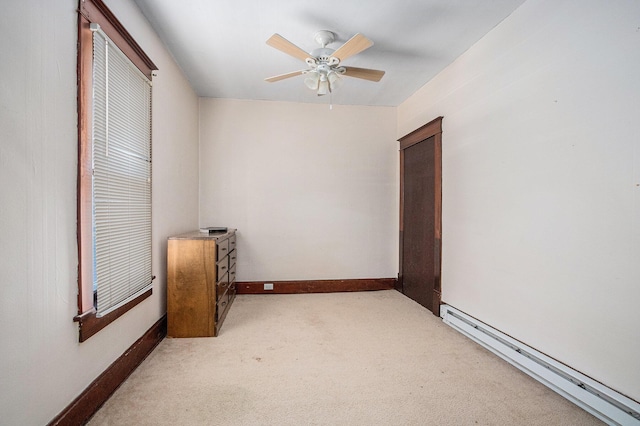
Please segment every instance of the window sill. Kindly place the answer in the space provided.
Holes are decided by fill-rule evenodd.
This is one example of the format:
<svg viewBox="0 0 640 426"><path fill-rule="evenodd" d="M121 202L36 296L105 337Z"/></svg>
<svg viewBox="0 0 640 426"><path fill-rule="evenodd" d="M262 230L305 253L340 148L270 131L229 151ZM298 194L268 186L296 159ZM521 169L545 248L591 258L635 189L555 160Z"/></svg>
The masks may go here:
<svg viewBox="0 0 640 426"><path fill-rule="evenodd" d="M79 322L79 342L84 342L131 309L147 298L152 295L152 289L149 290L117 309L101 317L97 318L95 308L74 317L74 322Z"/></svg>

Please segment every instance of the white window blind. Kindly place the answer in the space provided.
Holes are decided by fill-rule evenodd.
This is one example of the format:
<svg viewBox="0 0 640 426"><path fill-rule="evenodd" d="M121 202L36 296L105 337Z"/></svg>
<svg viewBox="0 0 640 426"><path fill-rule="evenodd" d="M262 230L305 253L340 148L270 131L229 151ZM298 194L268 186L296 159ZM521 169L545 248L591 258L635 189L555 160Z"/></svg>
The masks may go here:
<svg viewBox="0 0 640 426"><path fill-rule="evenodd" d="M94 286L97 316L102 316L116 309L151 288L152 275L151 264L151 83L101 30L93 31L93 134L92 138L93 158L93 232Z"/></svg>

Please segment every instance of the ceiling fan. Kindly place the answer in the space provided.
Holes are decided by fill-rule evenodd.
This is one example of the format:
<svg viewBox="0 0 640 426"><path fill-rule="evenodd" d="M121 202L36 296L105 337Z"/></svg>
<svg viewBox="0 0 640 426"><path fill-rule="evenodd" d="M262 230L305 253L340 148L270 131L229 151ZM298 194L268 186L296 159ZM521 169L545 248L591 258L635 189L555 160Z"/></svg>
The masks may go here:
<svg viewBox="0 0 640 426"><path fill-rule="evenodd" d="M318 97L332 92L341 75L377 82L381 79L385 71L363 68L341 66L344 60L361 52L372 46L373 42L359 32L336 50L326 47L335 41L335 34L327 30L322 30L315 33L314 40L321 46L308 53L280 35L276 33L267 40L267 44L289 55L306 62L308 68L306 69L266 78L266 82L274 82L300 75L306 75L305 85L312 90L317 91Z"/></svg>

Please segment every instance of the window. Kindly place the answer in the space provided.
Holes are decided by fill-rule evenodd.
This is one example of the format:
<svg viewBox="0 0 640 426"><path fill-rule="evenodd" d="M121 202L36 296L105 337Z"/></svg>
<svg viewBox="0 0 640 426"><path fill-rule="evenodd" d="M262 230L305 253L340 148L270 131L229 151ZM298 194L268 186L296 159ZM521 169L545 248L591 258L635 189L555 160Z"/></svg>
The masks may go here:
<svg viewBox="0 0 640 426"><path fill-rule="evenodd" d="M79 311L75 320L80 323L80 341L84 341L151 294L152 273L151 268L151 71L157 69L119 22L100 0L80 0L79 16L78 93L79 162L78 181Z"/></svg>

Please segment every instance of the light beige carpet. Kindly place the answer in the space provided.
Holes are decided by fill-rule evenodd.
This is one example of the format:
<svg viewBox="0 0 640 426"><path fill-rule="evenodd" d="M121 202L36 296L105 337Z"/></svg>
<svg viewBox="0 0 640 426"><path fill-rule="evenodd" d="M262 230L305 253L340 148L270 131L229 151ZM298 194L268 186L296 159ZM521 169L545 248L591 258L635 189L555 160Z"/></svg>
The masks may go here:
<svg viewBox="0 0 640 426"><path fill-rule="evenodd" d="M291 295L242 295L237 297L217 338L165 339L90 421L91 425L544 425L601 425L597 419L532 379L449 327L418 304L392 290L371 292Z"/></svg>

